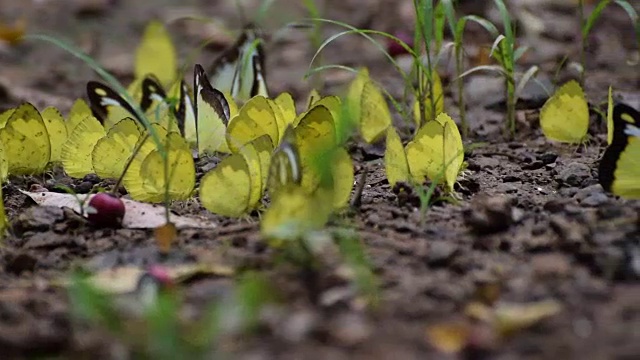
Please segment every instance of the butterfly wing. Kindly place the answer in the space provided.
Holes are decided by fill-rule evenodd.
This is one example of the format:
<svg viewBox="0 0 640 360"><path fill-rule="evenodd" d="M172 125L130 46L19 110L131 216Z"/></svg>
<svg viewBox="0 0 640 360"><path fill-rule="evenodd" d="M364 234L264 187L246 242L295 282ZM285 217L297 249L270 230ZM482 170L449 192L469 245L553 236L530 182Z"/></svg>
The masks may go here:
<svg viewBox="0 0 640 360"><path fill-rule="evenodd" d="M108 129L124 118L129 117L133 117L143 123L129 103L117 92L105 84L95 81L91 81L87 83L87 93L89 100L90 106L94 116L98 119L105 129Z"/></svg>
<svg viewBox="0 0 640 360"><path fill-rule="evenodd" d="M196 120L195 107L190 94L189 88L185 81L182 81L180 88L180 96L178 108L176 112L176 118L180 132L185 138L189 144L197 144L197 137Z"/></svg>
<svg viewBox="0 0 640 360"><path fill-rule="evenodd" d="M41 115L46 126L49 138L51 149L50 162L59 162L61 159L61 153L62 147L67 137L67 128L64 119L58 109L52 107L48 107L41 112Z"/></svg>
<svg viewBox="0 0 640 360"><path fill-rule="evenodd" d="M384 161L386 173L389 184L393 187L398 182L408 182L410 179L409 167L406 154L400 138L397 132L393 126L390 126L387 130L385 155L384 156Z"/></svg>
<svg viewBox="0 0 640 360"><path fill-rule="evenodd" d="M196 63L194 73L195 105L194 109L195 117L197 143L198 153L200 154L226 150L226 141L225 134L230 116L230 110L229 105L222 92L213 88L202 66Z"/></svg>
<svg viewBox="0 0 640 360"><path fill-rule="evenodd" d="M583 91L579 84L575 81L570 81L560 87L552 97L548 99L541 110L540 117L540 124L543 132L546 137L552 140L568 143L579 143L586 138L589 122L589 114L588 105Z"/></svg>
<svg viewBox="0 0 640 360"><path fill-rule="evenodd" d="M202 204L206 209L216 214L233 217L238 217L243 215L248 210L252 187L251 178L249 172L249 166L244 157L240 154L232 154L221 161L217 166L202 177L199 190L199 197Z"/></svg>
<svg viewBox="0 0 640 360"><path fill-rule="evenodd" d="M61 151L61 159L65 172L70 176L76 178L81 178L86 175L94 172L92 162L92 154L94 147L100 139L106 135L104 128L97 119L92 116L88 116L79 123L69 135Z"/></svg>
<svg viewBox="0 0 640 360"><path fill-rule="evenodd" d="M12 112L5 125L0 131L0 139L4 145L5 153L8 164L8 174L23 175L42 173L50 160L51 152L51 147L46 125L37 109L31 103L24 103L17 108Z"/></svg>
<svg viewBox="0 0 640 360"><path fill-rule="evenodd" d="M229 92L235 100L242 103L257 95L268 96L268 92L265 77L265 55L262 41L258 35L256 29L251 25L247 25L234 44L229 47L214 61L210 68L211 82L215 88L219 89L224 92Z"/></svg>
<svg viewBox="0 0 640 360"><path fill-rule="evenodd" d="M613 109L613 133L612 142L606 150L600 162L599 169L599 181L605 190L623 197L636 199L640 198L640 113L628 105L622 104L616 104Z"/></svg>

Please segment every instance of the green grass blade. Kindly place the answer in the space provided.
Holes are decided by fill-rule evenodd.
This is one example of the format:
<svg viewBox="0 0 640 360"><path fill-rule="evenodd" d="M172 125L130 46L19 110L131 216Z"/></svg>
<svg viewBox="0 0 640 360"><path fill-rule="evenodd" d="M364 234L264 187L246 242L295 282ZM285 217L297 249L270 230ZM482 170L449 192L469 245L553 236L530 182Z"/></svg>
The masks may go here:
<svg viewBox="0 0 640 360"><path fill-rule="evenodd" d="M594 9L586 20L583 25L582 32L582 37L587 37L594 25L597 20L600 16L602 12L609 4L612 0L601 0L597 5L595 9Z"/></svg>
<svg viewBox="0 0 640 360"><path fill-rule="evenodd" d="M502 20L504 24L504 33L506 38L509 45L513 45L515 41L515 34L512 27L512 23L510 15L508 10L503 0L494 0L495 5L498 7Z"/></svg>
<svg viewBox="0 0 640 360"><path fill-rule="evenodd" d="M638 43L639 48L640 46L640 24L639 17L637 12L629 2L625 0L615 0L615 3L621 7L626 11L632 22L634 26L636 34L636 40Z"/></svg>
<svg viewBox="0 0 640 360"><path fill-rule="evenodd" d="M517 62L529 49L529 47L525 46L523 46L516 49L515 48L514 55L514 62Z"/></svg>
<svg viewBox="0 0 640 360"><path fill-rule="evenodd" d="M456 26L457 22L456 17L454 6L452 0L441 0L441 2L450 32L455 39L458 39L457 35Z"/></svg>
<svg viewBox="0 0 640 360"><path fill-rule="evenodd" d="M515 92L515 97L514 101L517 103L518 100L527 83L536 75L539 69L536 65L532 66L525 72L520 80L517 85Z"/></svg>
<svg viewBox="0 0 640 360"><path fill-rule="evenodd" d="M484 28L491 36L495 37L499 37L499 31L495 25L486 19L479 16L473 15L468 15L461 18L461 22L464 18L464 22L461 23L456 30L456 32L460 32L460 37L464 29L467 21L475 22Z"/></svg>
<svg viewBox="0 0 640 360"><path fill-rule="evenodd" d="M444 35L444 29L446 21L445 14L442 2L439 2L435 9L435 15L434 13L435 19L434 28L435 48L438 53L443 43Z"/></svg>
<svg viewBox="0 0 640 360"><path fill-rule="evenodd" d="M384 46L371 37L369 34L382 36L393 40L399 43L404 49L408 51L410 55L416 59L418 58L415 52L406 44L396 37L384 32L372 30L361 30L342 22L326 19L311 19L311 21L315 21L326 22L335 25L341 26L349 30L333 35L323 42L317 49L310 62L310 67L325 47L338 38L345 35L354 33L362 36L374 44L385 56L393 65L402 77L405 83L410 83L410 80L408 76L399 66L391 55L385 50Z"/></svg>
<svg viewBox="0 0 640 360"><path fill-rule="evenodd" d="M506 39L505 35L500 34L494 41L491 48L489 56L494 56L494 54L496 51L496 49L500 50L499 46L502 41L506 41Z"/></svg>
<svg viewBox="0 0 640 360"><path fill-rule="evenodd" d="M473 68L466 71L457 78L464 78L464 77L474 73L482 71L495 72L500 74L506 77L510 76L502 66L494 65L484 65L482 66L478 66Z"/></svg>

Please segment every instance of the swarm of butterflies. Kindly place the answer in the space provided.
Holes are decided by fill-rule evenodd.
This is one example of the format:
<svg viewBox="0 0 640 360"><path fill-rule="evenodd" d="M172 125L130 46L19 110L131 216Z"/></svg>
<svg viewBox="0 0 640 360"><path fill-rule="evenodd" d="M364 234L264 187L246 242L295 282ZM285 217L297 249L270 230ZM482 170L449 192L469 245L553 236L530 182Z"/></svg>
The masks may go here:
<svg viewBox="0 0 640 360"><path fill-rule="evenodd" d="M125 91L117 91L103 83L92 81L87 84L89 104L80 99L75 102L66 118L52 106L40 112L28 102L0 114L0 176L4 181L9 174L18 175L43 173L50 163L61 164L68 175L79 179L93 172L102 178L121 179L131 199L150 202L190 199L196 190L196 171L194 158L215 154L223 159L200 179L198 193L201 204L211 212L224 216L239 217L263 207L264 194L269 193L270 204L262 216L261 226L265 236L276 238L296 237L308 230L324 226L333 211L347 206L354 182L353 163L344 146L353 127L368 144L386 138L385 166L389 183L422 184L426 178L443 184L452 192L464 159L462 139L454 120L445 113L441 81L435 73L432 95L424 98L425 117L420 115L420 102L414 102L415 133L405 147L391 122L391 115L383 94L366 69L361 69L348 89L345 100L312 92L302 113L298 114L292 96L286 92L270 99L266 85L262 41L253 27L247 26L237 40L206 70L198 63L194 67L192 88L178 76L175 48L164 26L158 22L151 22L146 29L136 55L135 79ZM635 171L640 169L629 148L638 143L640 115L628 106L620 104L610 110L611 143L600 166L600 181L606 189L623 196L639 196ZM586 135L545 120L565 111L558 103L569 102L577 120L570 124L588 123L588 110L581 88L572 82L560 89L542 110L541 123L546 136L568 142L579 141ZM585 102L574 104L576 97Z"/></svg>
<svg viewBox="0 0 640 360"><path fill-rule="evenodd" d="M297 115L294 101L288 92L269 99L264 73L264 56L261 41L253 27L245 28L238 40L217 59L207 71L197 63L194 68L193 88L177 77L175 49L164 26L158 22L151 22L146 29L136 55L135 79L124 92L94 80L87 84L88 104L82 99L76 100L66 118L52 106L40 112L28 102L1 114L0 176L44 173L49 164L60 164L69 176L79 178L92 173L106 179L121 179L131 199L149 202L190 199L195 192L196 182L195 158L212 155L223 159L201 178L198 191L201 204L211 212L225 216L239 217L262 207L264 194L268 192L271 204L263 216L262 226L266 236L284 237L322 226L332 212L347 205L355 179L352 161L344 146L348 126L341 120L342 100L335 96L322 97L315 91L309 98L305 111ZM365 138L369 141L380 138L392 121L380 90L368 79L366 86L368 92L373 92L384 106L383 118L365 101L354 99L371 118L367 123Z"/></svg>

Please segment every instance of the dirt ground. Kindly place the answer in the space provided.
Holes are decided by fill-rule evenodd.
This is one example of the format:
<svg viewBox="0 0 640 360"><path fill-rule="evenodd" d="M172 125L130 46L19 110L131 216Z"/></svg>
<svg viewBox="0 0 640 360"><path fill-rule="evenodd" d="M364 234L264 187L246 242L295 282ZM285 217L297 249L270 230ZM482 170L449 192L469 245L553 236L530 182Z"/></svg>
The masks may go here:
<svg viewBox="0 0 640 360"><path fill-rule="evenodd" d="M606 144L606 125L597 113L591 113L591 139L585 146L567 146L549 142L540 133L537 112L548 95L532 82L519 106L517 140L507 142L501 132L505 110L500 78L482 73L468 77L465 85L471 134L466 143L483 143L465 157L468 165L456 186L461 199L454 203L443 202L429 208L424 223L410 195L399 198L385 179L381 147L351 145L357 178L365 167L369 170L360 208L333 223L356 229L365 246L379 284L380 304L376 309L361 308L330 261L321 269L313 295L296 268L279 264L273 251L261 242L257 215L235 221L207 214L221 225L215 230L183 230L168 259L159 256L150 230L96 230L82 225L68 212L38 208L17 190L37 184L47 187L57 184L82 185L55 172L44 176L14 178L2 188L8 216L19 231L5 239L0 249L0 354L6 358L62 357L119 357L113 338L72 326L66 292L51 283L82 262L98 270L114 266L197 261L203 254L214 254L235 268L259 270L271 279L287 310L256 332L242 336L229 348L231 359L437 359L441 358L542 359L634 359L640 354L640 235L638 228L639 203L606 195L597 182L597 164ZM209 17L235 31L243 24L234 2L77 0L71 1L0 1L0 21L6 24L24 18L29 33L45 33L66 39L83 49L123 80L131 80L135 47L145 23L155 17L167 22L183 59L204 40L213 37L215 42L197 56L197 60L207 65L233 37L219 31L221 27L198 21L174 20L186 16ZM85 96L85 82L98 78L86 65L45 42L30 41L0 49L0 107L7 108L28 100L41 109L51 104L66 112L75 98ZM464 318L464 307L489 286L498 286L500 301L519 303L552 299L563 305L560 312L499 342L478 337L478 344L455 356L443 354L426 338L427 327ZM576 9L564 1L508 1L518 23L519 43L531 47L519 64L519 71L538 64L540 83L551 86L577 76L571 65L560 67L565 56L578 61ZM640 54L626 13L614 6L607 8L589 40L586 89L591 106L602 109L610 84L617 96L638 109L640 105ZM302 78L315 51L305 30L295 29L280 33L267 47L268 80L271 92L290 91L301 105L312 83ZM412 1L370 0L319 1L325 18L343 21L360 28L411 32ZM403 84L392 66L370 43L357 36L347 36L326 47L323 63L369 67L371 74L395 97L402 98ZM270 33L307 16L299 1L276 1L263 27ZM234 279L205 277L185 284L186 301L201 303L217 289L222 292ZM466 36L468 57L475 62L480 50L493 42L479 27L470 26ZM446 88L446 109L454 119L458 117L452 67L443 61L440 69ZM353 77L339 70L322 73L323 93L338 93ZM497 19L497 11L476 1L462 1L460 11ZM175 207L183 214L205 214L198 205ZM397 125L407 139L412 129L396 115ZM242 1L246 10L255 8L257 1ZM338 29L327 25L323 31L325 38Z"/></svg>

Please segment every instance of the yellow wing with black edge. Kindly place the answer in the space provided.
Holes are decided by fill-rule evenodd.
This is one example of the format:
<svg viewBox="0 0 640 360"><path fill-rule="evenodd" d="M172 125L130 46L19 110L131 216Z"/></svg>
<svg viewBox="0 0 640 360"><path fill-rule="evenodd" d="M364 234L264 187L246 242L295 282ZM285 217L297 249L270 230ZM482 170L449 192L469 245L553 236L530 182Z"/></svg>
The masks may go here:
<svg viewBox="0 0 640 360"><path fill-rule="evenodd" d="M605 190L622 197L633 199L640 199L640 113L631 107L620 102L613 107L613 138L611 143L605 152L600 162L599 169L599 182Z"/></svg>
<svg viewBox="0 0 640 360"><path fill-rule="evenodd" d="M218 151L228 152L225 135L230 116L230 107L223 93L217 89L213 88L204 70L200 64L196 64L194 70L195 108L195 115L196 131L198 154L211 153Z"/></svg>
<svg viewBox="0 0 640 360"><path fill-rule="evenodd" d="M265 56L264 49L262 45L263 40L259 37L256 29L252 24L248 24L238 38L235 43L228 48L215 60L209 69L211 76L211 84L216 88L224 92L229 92L236 101L242 103L257 95L262 95L268 98L268 91L265 78Z"/></svg>
<svg viewBox="0 0 640 360"><path fill-rule="evenodd" d="M180 87L178 107L176 113L176 118L180 132L190 145L197 145L197 136L196 119L195 106L191 97L189 88L185 81L182 81Z"/></svg>

